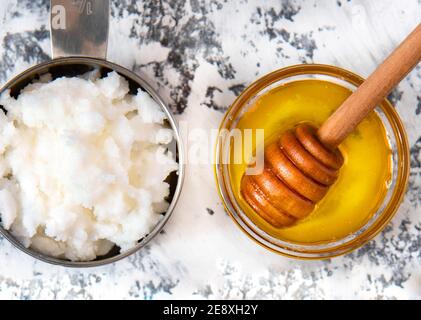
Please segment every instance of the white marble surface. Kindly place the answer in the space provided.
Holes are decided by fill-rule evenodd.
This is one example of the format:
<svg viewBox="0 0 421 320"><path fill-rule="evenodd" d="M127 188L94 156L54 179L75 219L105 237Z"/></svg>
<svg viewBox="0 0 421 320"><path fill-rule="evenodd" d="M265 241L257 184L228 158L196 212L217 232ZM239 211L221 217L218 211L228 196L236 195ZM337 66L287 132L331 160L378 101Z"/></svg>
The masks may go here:
<svg viewBox="0 0 421 320"><path fill-rule="evenodd" d="M212 168L208 165L189 165L183 192L177 208L162 234L142 251L113 265L84 270L68 269L38 262L15 249L4 239L0 239L0 299L11 298L20 299L65 298L78 299L103 298L153 299L166 298L256 298L276 299L347 298L368 299L421 298L421 66L417 67L398 87L392 98L407 128L412 152L410 186L404 201L391 225L372 242L352 254L326 261L295 261L270 253L252 242L237 228L224 211L216 191ZM244 87L256 78L276 68L303 62L327 63L346 68L366 76L421 19L421 0L305 0L277 1L244 0L238 1L211 0L135 1L113 1L109 53L109 59L141 73L156 88L172 107L178 119L188 121L191 127L217 128L224 110ZM0 84L29 66L49 58L48 0L25 1L3 0L0 4Z"/></svg>

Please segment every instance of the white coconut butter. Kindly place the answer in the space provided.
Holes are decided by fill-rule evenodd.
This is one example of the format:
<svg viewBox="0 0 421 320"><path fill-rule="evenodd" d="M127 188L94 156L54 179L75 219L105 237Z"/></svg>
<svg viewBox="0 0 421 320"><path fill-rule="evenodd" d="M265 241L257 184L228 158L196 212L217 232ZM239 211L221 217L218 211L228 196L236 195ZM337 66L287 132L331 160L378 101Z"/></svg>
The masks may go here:
<svg viewBox="0 0 421 320"><path fill-rule="evenodd" d="M130 249L157 224L168 205L164 198L169 195L169 185L163 180L179 167L165 145L173 139L173 131L164 126L165 114L156 102L145 92L140 89L136 95L130 95L127 81L116 73L112 72L99 80L89 76L58 79L33 83L24 88L15 100L7 91L1 96L0 103L8 112L0 111L0 214L2 226L9 231L25 245L48 255L78 261L91 260L106 253L116 244L123 251Z"/></svg>

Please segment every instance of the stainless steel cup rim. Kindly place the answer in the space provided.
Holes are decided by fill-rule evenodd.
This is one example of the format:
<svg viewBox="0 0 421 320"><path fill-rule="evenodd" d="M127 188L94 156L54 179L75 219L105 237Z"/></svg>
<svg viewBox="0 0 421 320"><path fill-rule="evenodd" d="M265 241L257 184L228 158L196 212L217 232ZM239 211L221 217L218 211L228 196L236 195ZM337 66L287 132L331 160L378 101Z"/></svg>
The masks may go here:
<svg viewBox="0 0 421 320"><path fill-rule="evenodd" d="M101 58L90 57L86 56L65 56L63 57L55 58L50 61L44 62L34 66L24 71L7 82L0 90L0 94L17 84L22 83L29 78L33 79L34 76L44 74L46 70L53 67L71 65L82 65L106 68L115 71L126 78L131 80L148 93L159 105L165 113L168 121L174 133L178 159L177 183L169 206L164 215L152 231L139 241L137 245L129 250L120 253L100 260L84 261L73 261L56 258L41 253L26 247L0 225L0 234L9 241L16 247L25 253L37 259L54 265L58 265L68 267L93 267L100 266L118 261L136 252L145 246L158 234L159 234L171 216L173 212L180 195L184 179L185 166L184 155L184 151L180 134L177 124L173 115L162 99L158 94L143 78L131 71L121 66Z"/></svg>

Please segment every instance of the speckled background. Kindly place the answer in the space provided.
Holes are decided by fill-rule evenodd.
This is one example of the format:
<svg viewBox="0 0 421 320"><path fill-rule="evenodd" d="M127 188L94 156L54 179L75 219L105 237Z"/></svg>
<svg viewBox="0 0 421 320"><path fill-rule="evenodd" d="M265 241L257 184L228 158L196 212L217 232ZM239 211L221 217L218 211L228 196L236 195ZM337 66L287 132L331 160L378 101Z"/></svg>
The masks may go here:
<svg viewBox="0 0 421 320"><path fill-rule="evenodd" d="M225 213L217 194L211 166L207 165L189 165L181 199L164 232L142 251L113 265L90 269L78 270L52 266L34 260L15 249L5 239L0 239L0 298L30 299L59 298L79 299L102 298L151 299L164 298L251 298L280 299L347 298L368 299L421 298L421 66L418 66L394 91L391 98L406 125L411 147L411 171L409 189L404 201L392 223L375 240L352 254L326 261L296 261L287 259L264 250L252 242L236 227ZM188 121L191 127L216 129L229 103L254 79L276 68L298 63L313 62L332 64L352 70L364 76L369 74L421 19L421 0L321 0L249 1L199 0L141 1L123 0L113 2L108 58L141 74L161 93L179 119ZM48 15L49 0L24 1L2 0L0 4L0 84L31 65L50 59Z"/></svg>

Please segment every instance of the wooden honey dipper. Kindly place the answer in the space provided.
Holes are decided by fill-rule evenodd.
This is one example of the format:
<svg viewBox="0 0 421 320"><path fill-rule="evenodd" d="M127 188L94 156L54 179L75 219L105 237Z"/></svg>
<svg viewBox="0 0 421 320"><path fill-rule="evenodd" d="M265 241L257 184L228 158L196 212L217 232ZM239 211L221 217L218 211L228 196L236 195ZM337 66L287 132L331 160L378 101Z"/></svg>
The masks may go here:
<svg viewBox="0 0 421 320"><path fill-rule="evenodd" d="M265 163L263 172L257 175L243 175L241 182L241 194L254 211L273 226L278 228L288 226L307 216L313 211L315 204L323 198L332 184L336 181L340 169L343 163L343 157L337 147L357 126L421 60L421 23L416 28L382 64L345 101L318 129L306 124L299 124L294 130L289 130L282 134L278 141L265 147Z"/></svg>

